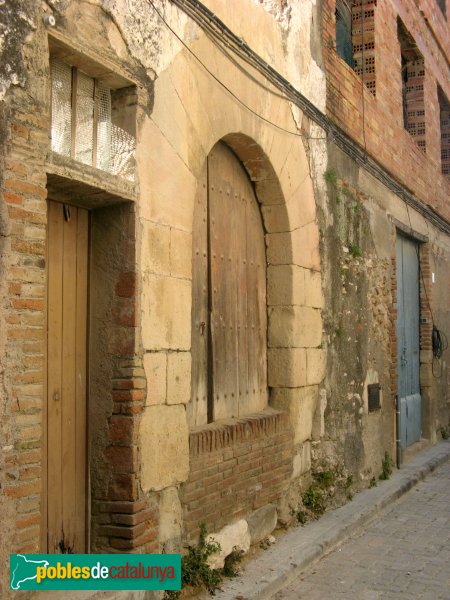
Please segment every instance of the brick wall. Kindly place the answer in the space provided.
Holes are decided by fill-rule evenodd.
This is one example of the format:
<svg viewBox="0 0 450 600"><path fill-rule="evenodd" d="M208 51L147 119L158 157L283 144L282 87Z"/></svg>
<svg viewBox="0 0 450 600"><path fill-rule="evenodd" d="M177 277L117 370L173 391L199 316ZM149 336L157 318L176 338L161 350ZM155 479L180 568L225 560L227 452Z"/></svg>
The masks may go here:
<svg viewBox="0 0 450 600"><path fill-rule="evenodd" d="M3 208L8 226L4 240L3 255L8 260L3 263L2 279L6 285L7 300L4 306L4 332L8 365L3 379L4 405L2 416L4 431L2 446L4 465L2 491L9 503L14 515L13 521L5 525L4 533L8 552L35 552L39 551L41 499L41 453L42 443L41 426L43 415L45 315L46 199L46 177L36 159L30 160L31 156L39 155L39 145L48 139L48 121L45 115L38 116L17 110L11 114L10 126L7 136L11 150L5 162ZM8 502L2 506L8 515Z"/></svg>
<svg viewBox="0 0 450 600"><path fill-rule="evenodd" d="M91 541L92 552L129 551L158 552L158 504L156 498L147 498L142 492L139 481L141 450L139 446L139 427L147 392L147 382L138 343L136 339L139 325L139 274L134 270L136 245L135 206L132 202L91 211L91 340L90 362L91 378L89 405L90 439L91 496L92 500Z"/></svg>
<svg viewBox="0 0 450 600"><path fill-rule="evenodd" d="M277 504L288 487L292 470L293 448L293 434L290 428L288 415L282 412L272 411L254 416L244 418L233 423L214 424L191 432L189 441L190 451L190 471L188 481L182 485L180 497L184 510L184 537L189 541L195 540L199 532L200 523L204 522L209 532L216 532L228 523L241 518L258 508L269 503Z"/></svg>
<svg viewBox="0 0 450 600"><path fill-rule="evenodd" d="M361 77L338 56L335 49L335 0L327 0L324 5L323 18L323 48L327 78L327 114L396 178L421 199L446 218L450 219L450 208L447 201L450 191L449 181L441 174L441 142L437 83L449 97L449 83L447 58L448 38L447 24L443 15L433 0L423 1L420 12L412 0L406 0L398 5L390 2L374 2L375 34L376 98L363 83ZM397 28L397 17L401 18L417 45L424 59L425 70L423 95L425 132L420 141L422 146L427 146L425 154L404 126L402 100L401 59Z"/></svg>

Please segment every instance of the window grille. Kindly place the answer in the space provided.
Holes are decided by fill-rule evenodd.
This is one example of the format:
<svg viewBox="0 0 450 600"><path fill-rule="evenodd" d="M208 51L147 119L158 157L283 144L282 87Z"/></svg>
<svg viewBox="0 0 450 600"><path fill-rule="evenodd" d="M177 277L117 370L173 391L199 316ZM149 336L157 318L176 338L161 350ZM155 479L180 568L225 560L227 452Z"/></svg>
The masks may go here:
<svg viewBox="0 0 450 600"><path fill-rule="evenodd" d="M76 98L76 107L75 114L71 116L75 119L75 159L85 164L93 164L94 120L94 80L78 71L76 73Z"/></svg>
<svg viewBox="0 0 450 600"><path fill-rule="evenodd" d="M59 61L53 60L51 64L52 86L52 150L66 156L70 156L71 152L71 118L72 110L71 106L72 102L71 88L72 84L72 71L69 66Z"/></svg>
<svg viewBox="0 0 450 600"><path fill-rule="evenodd" d="M376 383L377 384L370 384L367 386L368 396L368 412L375 412L381 408L381 401L380 396L381 388L380 384Z"/></svg>
<svg viewBox="0 0 450 600"><path fill-rule="evenodd" d="M102 84L102 82L90 77L78 69L70 66L56 58L51 59L52 95L51 147L53 151L76 160L130 180L134 180L134 167L135 137L113 122L113 91Z"/></svg>

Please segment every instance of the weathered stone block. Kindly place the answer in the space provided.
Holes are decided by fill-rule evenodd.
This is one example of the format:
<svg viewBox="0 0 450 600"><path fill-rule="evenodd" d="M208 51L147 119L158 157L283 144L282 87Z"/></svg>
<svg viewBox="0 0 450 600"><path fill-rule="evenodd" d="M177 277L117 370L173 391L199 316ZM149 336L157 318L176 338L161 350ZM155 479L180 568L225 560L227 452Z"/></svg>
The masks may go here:
<svg viewBox="0 0 450 600"><path fill-rule="evenodd" d="M293 460L293 469L292 478L295 479L308 472L311 470L311 442L305 442L298 451Z"/></svg>
<svg viewBox="0 0 450 600"><path fill-rule="evenodd" d="M141 139L151 140L152 152L144 151L143 144L137 155L137 159L140 177L141 196L146 200L142 202L142 217L151 221L167 225L188 231L192 231L193 204L197 180L167 139L151 119L145 119L142 125L141 132Z"/></svg>
<svg viewBox="0 0 450 600"><path fill-rule="evenodd" d="M208 536L208 540L214 540L219 543L221 548L220 552L211 555L208 561L211 568L223 568L225 559L233 550L236 547L246 552L250 549L250 536L249 527L247 521L242 519L232 524L226 526L217 533L212 534Z"/></svg>
<svg viewBox="0 0 450 600"><path fill-rule="evenodd" d="M310 307L319 308L323 308L324 304L324 299L322 289L322 285L321 276L320 272L308 270L304 270L304 277L305 278L304 285L304 291L305 305Z"/></svg>
<svg viewBox="0 0 450 600"><path fill-rule="evenodd" d="M170 238L170 269L171 275L175 277L192 279L192 235L184 231L175 229L171 229Z"/></svg>
<svg viewBox="0 0 450 600"><path fill-rule="evenodd" d="M292 232L292 241L293 263L306 268L320 271L319 239L319 232L317 224L315 222L311 222L303 227Z"/></svg>
<svg viewBox="0 0 450 600"><path fill-rule="evenodd" d="M308 348L306 352L306 370L307 384L310 385L317 384L321 382L325 376L326 364L326 354L325 350L313 348L312 349Z"/></svg>
<svg viewBox="0 0 450 600"><path fill-rule="evenodd" d="M280 205L270 205L262 206L263 219L267 232L287 232L292 230L287 209L285 203Z"/></svg>
<svg viewBox="0 0 450 600"><path fill-rule="evenodd" d="M144 274L142 288L142 337L144 348L149 349L168 349L189 350L191 342L191 282L187 280Z"/></svg>
<svg viewBox="0 0 450 600"><path fill-rule="evenodd" d="M167 355L164 353L146 353L143 360L144 368L147 381L147 393L146 404L149 405L164 404L166 400L166 387L167 381L166 377L167 365Z"/></svg>
<svg viewBox="0 0 450 600"><path fill-rule="evenodd" d="M432 350L428 350L422 349L420 351L420 362L423 363L431 363L433 359L433 354Z"/></svg>
<svg viewBox="0 0 450 600"><path fill-rule="evenodd" d="M160 542L165 543L171 541L175 541L181 539L182 514L182 510L177 488L173 487L170 487L165 489L161 492L159 504L159 538Z"/></svg>
<svg viewBox="0 0 450 600"><path fill-rule="evenodd" d="M141 259L142 257L142 271L161 274L170 274L170 228L146 221L143 221L142 246Z"/></svg>
<svg viewBox="0 0 450 600"><path fill-rule="evenodd" d="M294 264L309 269L320 271L319 240L319 232L316 224L312 222L290 233L271 233L266 236L268 246L267 257L269 263L278 265L283 264Z"/></svg>
<svg viewBox="0 0 450 600"><path fill-rule="evenodd" d="M269 265L267 272L268 285L267 292L268 305L305 305L305 280L304 276L305 270L295 265Z"/></svg>
<svg viewBox="0 0 450 600"><path fill-rule="evenodd" d="M141 475L141 483L143 491L157 490L176 485L186 480L189 472L189 460L188 429L185 409L183 405L168 406L164 405L146 407L140 426L140 441L142 466Z"/></svg>
<svg viewBox="0 0 450 600"><path fill-rule="evenodd" d="M271 390L271 406L283 410L287 410L290 414L291 421L294 431L294 444L302 443L311 438L314 415L316 411L318 392L318 386L308 386L310 387L292 388L280 388Z"/></svg>
<svg viewBox="0 0 450 600"><path fill-rule="evenodd" d="M269 535L270 535L275 528L277 523L277 511L274 505L268 504L253 512L247 519L250 536L250 540L252 545L256 544L264 539Z"/></svg>
<svg viewBox="0 0 450 600"><path fill-rule="evenodd" d="M258 199L263 205L280 205L284 203L284 198L280 184L278 180L263 180L255 182L255 188Z"/></svg>
<svg viewBox="0 0 450 600"><path fill-rule="evenodd" d="M185 404L190 401L191 385L191 354L188 352L177 352L168 354L167 383L167 404Z"/></svg>
<svg viewBox="0 0 450 600"><path fill-rule="evenodd" d="M305 193L305 189L302 189L302 194L296 193L287 203L272 205L263 205L262 209L265 226L268 232L273 233L289 232L304 226L315 219L315 201L311 187L309 193Z"/></svg>
<svg viewBox="0 0 450 600"><path fill-rule="evenodd" d="M420 366L420 383L421 387L429 387L432 385L433 379L431 364L423 363Z"/></svg>
<svg viewBox="0 0 450 600"><path fill-rule="evenodd" d="M269 310L268 342L270 347L315 347L321 344L322 337L322 322L320 310L308 307L294 306L277 306Z"/></svg>
<svg viewBox="0 0 450 600"><path fill-rule="evenodd" d="M268 382L270 387L297 387L306 385L306 350L299 348L269 348L268 353Z"/></svg>

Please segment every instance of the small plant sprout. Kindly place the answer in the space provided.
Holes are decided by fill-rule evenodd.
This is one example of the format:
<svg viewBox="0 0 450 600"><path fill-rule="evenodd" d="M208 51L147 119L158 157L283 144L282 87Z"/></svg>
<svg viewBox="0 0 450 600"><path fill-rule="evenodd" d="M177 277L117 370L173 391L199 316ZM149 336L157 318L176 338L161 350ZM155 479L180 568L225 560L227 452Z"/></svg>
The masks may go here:
<svg viewBox="0 0 450 600"><path fill-rule="evenodd" d="M331 168L327 169L324 173L324 178L326 182L330 185L335 187L337 183L337 174L335 170Z"/></svg>
<svg viewBox="0 0 450 600"><path fill-rule="evenodd" d="M382 471L379 477L380 480L388 480L390 477L392 473L394 463L388 452L385 452L384 459L383 457L382 464Z"/></svg>

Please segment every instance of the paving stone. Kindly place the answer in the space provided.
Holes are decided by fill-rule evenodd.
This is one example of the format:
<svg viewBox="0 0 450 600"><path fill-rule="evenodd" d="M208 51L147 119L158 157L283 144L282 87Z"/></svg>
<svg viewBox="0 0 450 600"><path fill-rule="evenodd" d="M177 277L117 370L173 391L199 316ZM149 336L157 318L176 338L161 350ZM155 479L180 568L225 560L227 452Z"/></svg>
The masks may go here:
<svg viewBox="0 0 450 600"><path fill-rule="evenodd" d="M450 600L450 504L448 500L450 489L450 442L442 442L418 455L400 470L396 470L390 480L357 494L352 502L336 510L328 512L318 521L289 531L264 553L246 564L242 575L225 583L215 597L216 600L265 600L271 598L278 600L332 600L337 597L352 600L394 599L399 600ZM210 600L207 594L199 596L198 600Z"/></svg>
<svg viewBox="0 0 450 600"><path fill-rule="evenodd" d="M450 560L446 551L450 533L450 504L446 499L450 491L450 463L446 463L424 481L419 483L415 491L404 496L380 517L380 521L368 526L363 532L349 538L342 546L325 556L300 575L276 595L277 600L312 600L317 597L317 585L312 592L311 583L320 581L320 589L323 594L322 598L339 598L344 593L346 600L392 599L401 600L450 600ZM355 557L358 557L359 567L354 565Z"/></svg>

